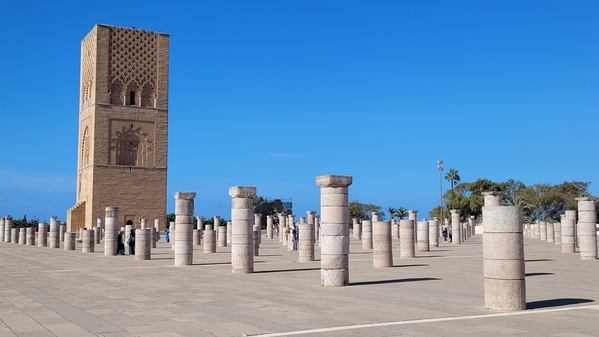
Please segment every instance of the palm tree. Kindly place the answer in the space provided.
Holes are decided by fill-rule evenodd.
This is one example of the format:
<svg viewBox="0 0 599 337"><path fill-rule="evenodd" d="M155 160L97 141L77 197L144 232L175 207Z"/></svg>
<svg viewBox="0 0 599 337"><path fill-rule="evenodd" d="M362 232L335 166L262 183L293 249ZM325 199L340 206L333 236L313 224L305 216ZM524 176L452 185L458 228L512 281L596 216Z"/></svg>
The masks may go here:
<svg viewBox="0 0 599 337"><path fill-rule="evenodd" d="M395 209L395 216L401 220L405 217L408 216L408 209L407 209L403 207L399 207L398 209Z"/></svg>
<svg viewBox="0 0 599 337"><path fill-rule="evenodd" d="M454 192L454 184L458 182L460 182L461 179L457 170L452 169L451 168L447 174L446 173L445 179L450 182L451 182L452 194L451 207L453 210Z"/></svg>
<svg viewBox="0 0 599 337"><path fill-rule="evenodd" d="M389 213L389 219L392 220L394 219L395 215L396 209L392 207L389 207L386 209Z"/></svg>

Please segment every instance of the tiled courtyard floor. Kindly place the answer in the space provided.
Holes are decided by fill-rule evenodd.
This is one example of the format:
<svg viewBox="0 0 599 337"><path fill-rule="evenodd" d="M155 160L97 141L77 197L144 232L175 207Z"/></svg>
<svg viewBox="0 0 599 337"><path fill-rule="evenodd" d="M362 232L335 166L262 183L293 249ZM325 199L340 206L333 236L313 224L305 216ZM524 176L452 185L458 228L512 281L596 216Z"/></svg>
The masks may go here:
<svg viewBox="0 0 599 337"><path fill-rule="evenodd" d="M201 245L194 248L194 266L174 267L171 245L159 241L150 261L136 261L130 256L105 257L102 252L103 246L96 247L96 253L85 254L77 252L0 242L0 336L111 336L240 336L244 335L361 336L599 336L599 261L581 261L577 254L562 254L558 245L525 238L526 273L528 310L508 313L491 311L483 309L482 254L481 236L477 235L461 245L444 244L427 252L417 252L417 259L399 259L398 241L394 241L395 268L373 269L371 251L362 250L360 241L352 241L350 249L350 287L324 288L320 286L320 262L298 263L297 252L289 252L276 240L263 239L261 256L256 258L255 274L233 276L230 271L230 248L218 248L217 254L203 254Z"/></svg>

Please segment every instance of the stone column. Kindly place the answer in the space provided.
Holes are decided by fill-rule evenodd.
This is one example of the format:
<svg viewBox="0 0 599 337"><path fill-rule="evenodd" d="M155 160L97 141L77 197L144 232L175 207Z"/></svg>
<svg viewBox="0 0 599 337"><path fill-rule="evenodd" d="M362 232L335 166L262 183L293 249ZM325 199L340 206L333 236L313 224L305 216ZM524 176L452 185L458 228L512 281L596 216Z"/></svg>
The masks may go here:
<svg viewBox="0 0 599 337"><path fill-rule="evenodd" d="M11 232L11 242L15 244L19 244L20 235L20 231L19 228L13 228Z"/></svg>
<svg viewBox="0 0 599 337"><path fill-rule="evenodd" d="M11 216L7 216L5 219L4 238L4 242L11 242L12 237L12 218Z"/></svg>
<svg viewBox="0 0 599 337"><path fill-rule="evenodd" d="M414 234L413 241L414 242L416 242L417 238L416 237L417 231L416 233L417 215L418 210L408 210L408 219L414 221L414 229L413 236Z"/></svg>
<svg viewBox="0 0 599 337"><path fill-rule="evenodd" d="M575 249L579 249L579 236L578 232L577 215L577 211L575 210L566 210L565 212L566 218L572 220L574 225L573 224L574 241Z"/></svg>
<svg viewBox="0 0 599 337"><path fill-rule="evenodd" d="M417 223L417 247L418 251L430 251L429 234L429 222L425 220L422 220Z"/></svg>
<svg viewBox="0 0 599 337"><path fill-rule="evenodd" d="M314 244L314 217L315 211L308 211L308 222L300 222L299 229L299 262L315 261Z"/></svg>
<svg viewBox="0 0 599 337"><path fill-rule="evenodd" d="M452 209L454 210L450 210L451 214L451 222L452 242L454 244L461 244L460 215L461 211L460 210Z"/></svg>
<svg viewBox="0 0 599 337"><path fill-rule="evenodd" d="M174 194L175 200L175 228L176 232L175 239L175 247L174 266L182 266L191 265L193 261L193 244L192 240L193 220L195 192L177 192Z"/></svg>
<svg viewBox="0 0 599 337"><path fill-rule="evenodd" d="M392 236L391 221L378 221L373 223L373 267L377 268L384 267L393 267L392 242Z"/></svg>
<svg viewBox="0 0 599 337"><path fill-rule="evenodd" d="M231 246L232 244L232 223L231 221L227 221L226 224L226 240L227 246Z"/></svg>
<svg viewBox="0 0 599 337"><path fill-rule="evenodd" d="M38 247L46 247L47 245L47 224L40 222L38 225Z"/></svg>
<svg viewBox="0 0 599 337"><path fill-rule="evenodd" d="M556 245L560 245L562 244L561 229L561 224L560 222L556 222L555 224L554 222L554 242ZM563 213L561 216L565 216Z"/></svg>
<svg viewBox="0 0 599 337"><path fill-rule="evenodd" d="M102 238L103 220L102 218L97 218L96 228L94 233L95 237L95 244L99 245Z"/></svg>
<svg viewBox="0 0 599 337"><path fill-rule="evenodd" d="M266 234L266 238L271 239L273 238L273 220L271 215L267 215L267 223Z"/></svg>
<svg viewBox="0 0 599 337"><path fill-rule="evenodd" d="M151 229L143 228L143 222L142 225L142 229L135 229L135 260L151 260Z"/></svg>
<svg viewBox="0 0 599 337"><path fill-rule="evenodd" d="M66 232L66 225L64 224L60 224L59 227L59 241L62 242L64 241L64 235ZM47 231L46 232L47 234Z"/></svg>
<svg viewBox="0 0 599 337"><path fill-rule="evenodd" d="M176 226L175 222L170 222L169 225L169 232L171 247L172 251L176 250L175 249L175 244Z"/></svg>
<svg viewBox="0 0 599 337"><path fill-rule="evenodd" d="M362 239L361 238L361 226L358 219L356 218L352 218L352 238L358 240Z"/></svg>
<svg viewBox="0 0 599 337"><path fill-rule="evenodd" d="M315 238L318 242L318 246L321 247L322 241L322 233L320 229L321 225L320 224L320 217L319 215L315 215Z"/></svg>
<svg viewBox="0 0 599 337"><path fill-rule="evenodd" d="M414 220L400 220L400 258L411 258L415 257L414 234Z"/></svg>
<svg viewBox="0 0 599 337"><path fill-rule="evenodd" d="M578 201L578 217L579 221L578 226L578 230L580 254L581 259L586 260L597 260L597 245L596 216L596 203L594 198L588 197L579 197L575 199Z"/></svg>
<svg viewBox="0 0 599 337"><path fill-rule="evenodd" d="M206 225L205 228L203 235L203 252L206 253L216 253L216 234L214 230L212 225Z"/></svg>
<svg viewBox="0 0 599 337"><path fill-rule="evenodd" d="M5 242L5 217L0 217L0 242Z"/></svg>
<svg viewBox="0 0 599 337"><path fill-rule="evenodd" d="M18 244L25 245L26 243L26 228L19 228Z"/></svg>
<svg viewBox="0 0 599 337"><path fill-rule="evenodd" d="M75 250L76 248L76 233L74 232L65 232L64 235L65 239L64 244L64 250ZM105 246L106 244L106 239L105 241ZM116 252L116 247L115 249L115 254ZM105 254L106 256L106 251Z"/></svg>
<svg viewBox="0 0 599 337"><path fill-rule="evenodd" d="M540 240L541 236L540 235L540 224L538 223L534 223L536 224L533 224L534 235L534 239Z"/></svg>
<svg viewBox="0 0 599 337"><path fill-rule="evenodd" d="M507 311L526 310L526 293L524 256L522 208L514 206L490 206L486 204L482 209L483 215L483 256L484 296L485 308L493 310Z"/></svg>
<svg viewBox="0 0 599 337"><path fill-rule="evenodd" d="M435 247L439 247L439 236L438 232L439 224L439 218L435 217L434 217L432 221L429 221L429 245Z"/></svg>
<svg viewBox="0 0 599 337"><path fill-rule="evenodd" d="M379 216L378 212L372 212L371 215L371 219L372 223L380 221L379 220Z"/></svg>
<svg viewBox="0 0 599 337"><path fill-rule="evenodd" d="M290 233L288 237L287 236L287 241L288 251L292 251L293 249L293 241L291 232L295 225L295 216L290 214L289 216L288 214L288 220L287 225L290 229Z"/></svg>
<svg viewBox="0 0 599 337"><path fill-rule="evenodd" d="M233 186L229 188L229 194L232 198L231 217L232 235L231 258L231 270L233 274L244 274L253 273L254 269L253 248L253 242L254 238L253 231L253 199L256 195L256 187ZM279 214L280 219L284 215Z"/></svg>
<svg viewBox="0 0 599 337"><path fill-rule="evenodd" d="M155 234L154 241L155 243L160 240L160 221L159 219L155 219L154 222ZM154 248L155 248L155 244L151 247Z"/></svg>
<svg viewBox="0 0 599 337"><path fill-rule="evenodd" d="M467 236L468 239L474 235L475 219L475 217L474 216L470 216L469 221Z"/></svg>
<svg viewBox="0 0 599 337"><path fill-rule="evenodd" d="M254 217L254 225L253 230L255 231L257 227L258 231L258 244L261 244L261 222L262 214L255 214Z"/></svg>
<svg viewBox="0 0 599 337"><path fill-rule="evenodd" d="M26 245L35 245L35 228L33 227L30 227L26 228Z"/></svg>
<svg viewBox="0 0 599 337"><path fill-rule="evenodd" d="M259 225L254 224L252 228L253 230L253 256L259 256L259 240L260 236Z"/></svg>
<svg viewBox="0 0 599 337"><path fill-rule="evenodd" d="M200 245L202 244L203 228L203 224L204 218L201 216L197 216L196 219L196 228L193 232L193 245Z"/></svg>
<svg viewBox="0 0 599 337"><path fill-rule="evenodd" d="M118 221L119 215L119 207L105 207L105 228L104 251L104 256L116 256L117 252L117 242L119 227ZM66 235L70 235L75 233L66 233ZM66 239L65 241L65 247L66 245Z"/></svg>
<svg viewBox="0 0 599 337"><path fill-rule="evenodd" d="M131 230L135 229L133 225L125 225L124 236L124 240L125 254L128 255L129 255L129 245L127 242L127 241L130 236ZM118 233L117 234L118 236Z"/></svg>
<svg viewBox="0 0 599 337"><path fill-rule="evenodd" d="M370 220L362 220L361 227L362 233L362 249L372 249L373 247L372 232L372 221Z"/></svg>
<svg viewBox="0 0 599 337"><path fill-rule="evenodd" d="M530 224L526 223L524 223L523 236L526 237L530 237Z"/></svg>
<svg viewBox="0 0 599 337"><path fill-rule="evenodd" d="M93 253L95 248L94 241L95 243L94 236L94 230L90 230L84 229L82 233L82 253Z"/></svg>
<svg viewBox="0 0 599 337"><path fill-rule="evenodd" d="M140 224L140 228L143 229L147 229L147 223L146 219L141 219Z"/></svg>
<svg viewBox="0 0 599 337"><path fill-rule="evenodd" d="M321 286L332 287L349 285L349 265L348 261L349 247L349 223L348 200L348 188L352 181L352 176L345 176L328 175L316 177L316 184L321 188L321 216L322 226L321 231L322 235L321 258Z"/></svg>
<svg viewBox="0 0 599 337"><path fill-rule="evenodd" d="M215 242L217 242L218 238L220 223L220 216L215 216L213 217L214 225L213 229L215 232Z"/></svg>
<svg viewBox="0 0 599 337"><path fill-rule="evenodd" d="M58 217L54 216L51 216L50 225L50 230L49 243L48 247L51 248L60 248L59 235L59 225L56 219Z"/></svg>
<svg viewBox="0 0 599 337"><path fill-rule="evenodd" d="M219 231L218 238L218 247L226 247L227 245L227 235L226 230L227 230L226 226L219 226L218 231Z"/></svg>
<svg viewBox="0 0 599 337"><path fill-rule="evenodd" d="M279 242L282 242L284 247L287 244L286 235L285 236L287 215L284 213L280 213L278 214L279 220Z"/></svg>
<svg viewBox="0 0 599 337"><path fill-rule="evenodd" d="M574 229L575 224L573 219L569 218L564 214L561 218L561 229L562 249L562 253L574 253L576 252L575 248Z"/></svg>
<svg viewBox="0 0 599 337"><path fill-rule="evenodd" d="M392 224L392 238L396 240L399 240L400 238L400 234L399 221L393 221Z"/></svg>
<svg viewBox="0 0 599 337"><path fill-rule="evenodd" d="M555 239L554 238L554 223L552 222L547 222L546 226L546 230L547 242L554 243Z"/></svg>
<svg viewBox="0 0 599 337"><path fill-rule="evenodd" d="M543 241L547 241L547 223L544 221L540 221L539 226L540 240Z"/></svg>
<svg viewBox="0 0 599 337"><path fill-rule="evenodd" d="M149 228L150 232L150 248L156 248L156 230L154 226L153 226Z"/></svg>

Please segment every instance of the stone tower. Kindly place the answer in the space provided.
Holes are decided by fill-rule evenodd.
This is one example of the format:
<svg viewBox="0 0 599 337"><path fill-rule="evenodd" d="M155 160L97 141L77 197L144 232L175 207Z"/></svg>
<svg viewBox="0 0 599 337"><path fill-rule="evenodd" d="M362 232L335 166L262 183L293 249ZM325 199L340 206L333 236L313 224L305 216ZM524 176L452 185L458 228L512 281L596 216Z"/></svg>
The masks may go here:
<svg viewBox="0 0 599 337"><path fill-rule="evenodd" d="M103 218L106 206L119 206L119 224L123 226L128 223L139 226L139 219L161 219L161 224L165 224L166 208L167 155L168 82L169 50L169 35L131 28L117 27L97 24L81 42L81 87L79 101L79 124L76 203L67 213L67 231L76 231L80 228L90 228L96 225L96 218Z"/></svg>

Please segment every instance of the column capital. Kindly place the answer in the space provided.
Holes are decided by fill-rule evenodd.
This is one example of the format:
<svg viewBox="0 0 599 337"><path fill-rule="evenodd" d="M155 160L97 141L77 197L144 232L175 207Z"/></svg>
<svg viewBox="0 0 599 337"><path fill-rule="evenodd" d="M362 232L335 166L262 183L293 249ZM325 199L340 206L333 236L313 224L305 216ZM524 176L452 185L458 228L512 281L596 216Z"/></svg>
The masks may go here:
<svg viewBox="0 0 599 337"><path fill-rule="evenodd" d="M352 176L329 175L325 175L321 176L316 176L316 184L320 187L334 187L332 188L341 187L347 187L352 184L353 180Z"/></svg>
<svg viewBox="0 0 599 337"><path fill-rule="evenodd" d="M175 191L174 196L176 199L188 200L192 200L195 198L196 194L195 192L176 192Z"/></svg>
<svg viewBox="0 0 599 337"><path fill-rule="evenodd" d="M256 196L256 191L257 193L256 187L244 186L234 186L229 188L229 194L231 197L238 198L252 198Z"/></svg>

